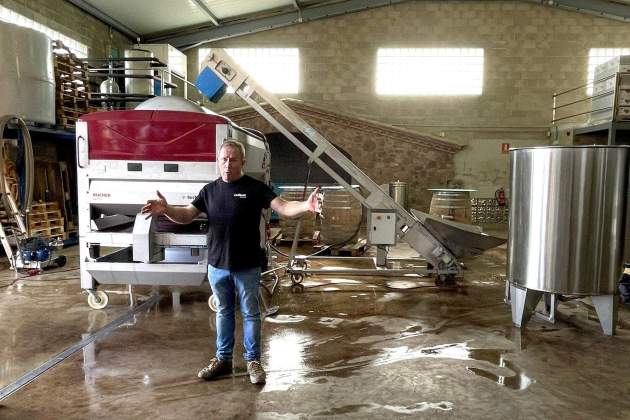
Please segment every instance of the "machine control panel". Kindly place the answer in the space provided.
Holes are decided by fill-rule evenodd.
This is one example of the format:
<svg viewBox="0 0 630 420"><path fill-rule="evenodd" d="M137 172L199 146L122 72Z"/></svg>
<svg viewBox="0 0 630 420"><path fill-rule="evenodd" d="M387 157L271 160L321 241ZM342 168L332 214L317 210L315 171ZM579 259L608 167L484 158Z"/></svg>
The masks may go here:
<svg viewBox="0 0 630 420"><path fill-rule="evenodd" d="M392 209L368 209L368 240L371 245L396 245L396 211Z"/></svg>

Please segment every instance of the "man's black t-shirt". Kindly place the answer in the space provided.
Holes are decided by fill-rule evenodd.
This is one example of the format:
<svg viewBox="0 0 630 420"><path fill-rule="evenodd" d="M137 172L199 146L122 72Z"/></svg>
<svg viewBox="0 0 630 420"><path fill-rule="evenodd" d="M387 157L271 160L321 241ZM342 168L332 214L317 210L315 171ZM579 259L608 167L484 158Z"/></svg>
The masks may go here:
<svg viewBox="0 0 630 420"><path fill-rule="evenodd" d="M208 220L208 232L207 236L208 254L208 263L214 267L235 270L241 270L261 266L260 228L261 210L269 207L276 194L265 184L247 175L243 175L239 180L227 183L220 178L204 186L192 203L198 210L207 214Z"/></svg>

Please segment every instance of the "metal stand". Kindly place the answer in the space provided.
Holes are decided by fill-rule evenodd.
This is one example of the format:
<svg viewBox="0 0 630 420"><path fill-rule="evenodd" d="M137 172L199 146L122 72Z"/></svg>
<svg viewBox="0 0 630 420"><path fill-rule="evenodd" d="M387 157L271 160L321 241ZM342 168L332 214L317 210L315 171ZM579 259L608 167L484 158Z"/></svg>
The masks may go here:
<svg viewBox="0 0 630 420"><path fill-rule="evenodd" d="M600 323L605 335L614 335L616 327L618 311L618 296L614 295L600 295L598 296L591 296L592 301L599 319Z"/></svg>
<svg viewBox="0 0 630 420"><path fill-rule="evenodd" d="M525 327L528 322L535 311L535 309L544 292L531 289L521 288L512 284L510 287L510 296L513 324L518 327L521 328Z"/></svg>
<svg viewBox="0 0 630 420"><path fill-rule="evenodd" d="M379 245L378 245L376 249L376 266L381 267L383 267L387 265L387 258L388 250L387 246Z"/></svg>
<svg viewBox="0 0 630 420"><path fill-rule="evenodd" d="M508 303L511 303L512 319L514 325L520 328L524 328L534 313L538 317L548 322L555 323L558 304L559 302L558 295L554 293L549 293L532 289L522 288L506 281L506 299L509 292L509 299ZM602 330L605 335L611 336L615 334L617 320L618 300L618 296L614 295L595 295L591 297L594 308L598 316ZM545 296L545 303L546 313L541 313L536 311L536 307L543 296Z"/></svg>

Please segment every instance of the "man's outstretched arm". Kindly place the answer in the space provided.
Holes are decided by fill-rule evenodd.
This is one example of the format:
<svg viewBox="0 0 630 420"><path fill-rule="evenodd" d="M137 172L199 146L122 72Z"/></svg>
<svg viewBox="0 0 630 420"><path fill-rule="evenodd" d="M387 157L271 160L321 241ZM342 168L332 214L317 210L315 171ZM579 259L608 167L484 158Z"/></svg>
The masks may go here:
<svg viewBox="0 0 630 420"><path fill-rule="evenodd" d="M202 212L191 204L184 207L178 206L173 206L169 205L163 195L158 190L157 192L158 200L148 200L146 205L141 210L141 214L148 214L147 218L153 215L164 215L175 223L184 224L189 224Z"/></svg>
<svg viewBox="0 0 630 420"><path fill-rule="evenodd" d="M270 204L271 208L282 217L291 219L292 218L297 218L308 212L318 213L321 212L321 205L318 197L319 187L312 192L307 200L303 201L287 201L279 197L273 199Z"/></svg>

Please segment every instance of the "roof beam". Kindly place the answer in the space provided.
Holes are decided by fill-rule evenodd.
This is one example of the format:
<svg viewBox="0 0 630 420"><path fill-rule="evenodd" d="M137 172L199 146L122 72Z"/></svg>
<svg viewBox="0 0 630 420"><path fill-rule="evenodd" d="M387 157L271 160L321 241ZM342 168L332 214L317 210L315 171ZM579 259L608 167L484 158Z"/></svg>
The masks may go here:
<svg viewBox="0 0 630 420"><path fill-rule="evenodd" d="M611 19L625 21L630 21L630 6L603 0L523 0L532 3L536 3L547 6L591 14Z"/></svg>
<svg viewBox="0 0 630 420"><path fill-rule="evenodd" d="M219 21L213 13L202 0L193 0L206 14L209 18L210 21L216 26L220 26L220 22Z"/></svg>
<svg viewBox="0 0 630 420"><path fill-rule="evenodd" d="M202 28L191 33L167 34L148 38L145 42L152 42L169 43L177 48L185 50L204 43L231 38L258 32L292 25L305 22L332 17L405 2L411 0L347 0L339 2L317 5L310 7L303 7L299 10L294 10L271 16L263 17L235 23L226 23L214 28Z"/></svg>
<svg viewBox="0 0 630 420"><path fill-rule="evenodd" d="M136 42L141 38L140 34L134 31L122 23L103 12L99 9L93 6L84 0L67 0L72 4L87 13L122 33Z"/></svg>

